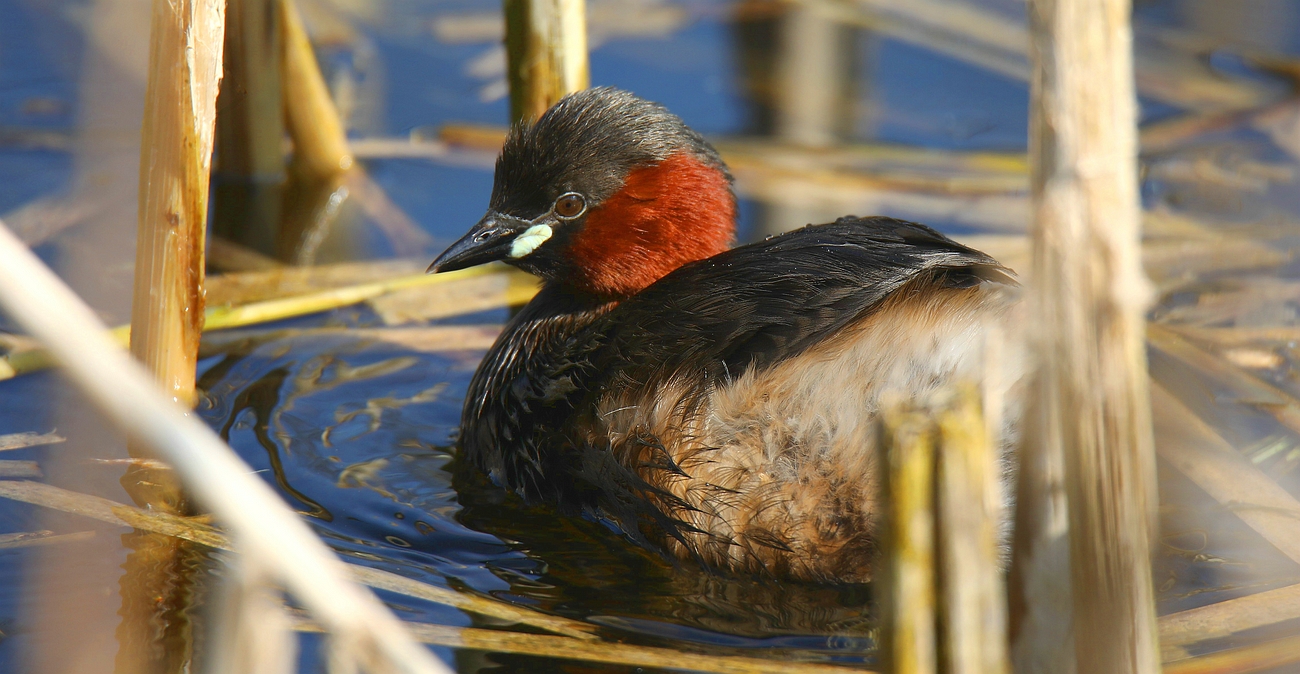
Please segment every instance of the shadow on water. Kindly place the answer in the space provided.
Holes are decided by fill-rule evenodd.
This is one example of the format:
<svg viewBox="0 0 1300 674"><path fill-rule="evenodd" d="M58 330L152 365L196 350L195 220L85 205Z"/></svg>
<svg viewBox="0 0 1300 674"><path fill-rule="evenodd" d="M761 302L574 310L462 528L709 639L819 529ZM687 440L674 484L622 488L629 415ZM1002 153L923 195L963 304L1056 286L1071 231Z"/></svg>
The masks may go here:
<svg viewBox="0 0 1300 674"><path fill-rule="evenodd" d="M229 442L231 428L242 411L249 410L254 416L251 425L258 442L266 451L272 474L278 486L308 508L304 514L329 522L333 520L333 515L290 484L279 453L279 448L271 439L269 433L269 417L280 401L279 392L289 374L287 368L278 368L267 373L239 393L233 401L231 413L220 432L222 439Z"/></svg>

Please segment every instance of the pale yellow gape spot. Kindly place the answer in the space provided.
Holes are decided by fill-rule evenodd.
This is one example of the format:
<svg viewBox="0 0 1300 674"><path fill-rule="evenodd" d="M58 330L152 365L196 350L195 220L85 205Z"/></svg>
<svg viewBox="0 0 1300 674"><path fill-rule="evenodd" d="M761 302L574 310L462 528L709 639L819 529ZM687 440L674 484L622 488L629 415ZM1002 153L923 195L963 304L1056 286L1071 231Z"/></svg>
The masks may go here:
<svg viewBox="0 0 1300 674"><path fill-rule="evenodd" d="M510 247L509 256L515 259L522 258L535 250L553 235L552 227L542 224L532 226L513 240Z"/></svg>

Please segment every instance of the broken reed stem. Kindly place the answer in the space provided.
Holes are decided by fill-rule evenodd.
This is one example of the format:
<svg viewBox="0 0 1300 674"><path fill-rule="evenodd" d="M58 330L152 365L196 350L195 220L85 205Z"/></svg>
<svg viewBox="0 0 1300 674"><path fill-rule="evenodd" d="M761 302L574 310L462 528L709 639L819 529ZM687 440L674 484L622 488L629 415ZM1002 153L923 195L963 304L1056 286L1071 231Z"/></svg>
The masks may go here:
<svg viewBox="0 0 1300 674"><path fill-rule="evenodd" d="M143 119L139 182L138 221L133 295L131 352L153 376L167 398L188 408L194 404L197 354L203 319L204 248L218 87L222 74L225 3L220 0L153 0L148 79ZM139 534L125 539L130 551L119 581L122 619L116 635L120 645L114 667L121 672L169 674L180 671L192 655L193 629L187 613L179 609L192 602L198 578L185 543L168 537ZM126 470L120 482L136 504L171 513L186 513L194 508L175 473L136 464ZM128 450L133 457L150 456L150 448L128 437Z"/></svg>
<svg viewBox="0 0 1300 674"><path fill-rule="evenodd" d="M1159 666L1150 557L1156 504L1155 471L1144 347L1143 312L1150 294L1140 261L1136 115L1129 0L1030 0L1029 5L1032 62L1030 146L1034 268L1028 302L1039 331L1031 346L1038 369L1029 399L1038 405L1026 443L1063 449L1068 502L1072 588L1076 662L1079 674L1155 674Z"/></svg>
<svg viewBox="0 0 1300 674"><path fill-rule="evenodd" d="M353 158L347 142L345 128L328 90L294 0L275 0L279 6L283 53L283 96L286 125L293 141L295 167L309 178L324 181L333 179L353 166Z"/></svg>
<svg viewBox="0 0 1300 674"><path fill-rule="evenodd" d="M218 88L222 73L225 38L225 3L220 0L155 0L151 37L150 72L142 137L139 218L131 338L132 352L157 376L169 397L188 407L194 405L197 353L204 320L204 248ZM121 643L116 664L118 671L168 674L183 670L193 655L193 628L184 607L192 603L203 582L202 574L195 575L195 547L178 539L139 532L126 538L130 551L120 581L123 620L117 634ZM174 471L133 464L121 481L136 503L183 515L192 509ZM274 164L282 164L279 136L257 139L263 144L260 161L226 142L223 157L227 162L260 163L263 170L278 172ZM255 50L268 33L257 28L269 13L236 9L235 43ZM235 90L265 96L265 77L258 77L266 55L253 64L242 50L233 56L239 65ZM229 122L251 129L266 127L255 118L267 111L228 91L222 102L230 115ZM132 457L144 455L132 438L129 446ZM270 111L277 123L270 133L278 135L279 108Z"/></svg>
<svg viewBox="0 0 1300 674"><path fill-rule="evenodd" d="M204 249L208 207L208 189L215 132L216 100L222 73L225 4L219 0L153 1L149 71L143 122L139 185L138 226L133 297L131 351L152 373L167 397L189 408L195 401L195 372L203 312ZM134 534L124 539L130 551L119 579L122 620L116 635L120 645L115 662L116 671L167 674L180 671L192 655L194 626L181 607L192 602L198 580L193 572L193 550L185 542L165 536ZM175 514L188 513L193 507L175 474L168 470L132 465L120 480L136 504ZM133 458L151 455L131 438L127 446Z"/></svg>
<svg viewBox="0 0 1300 674"><path fill-rule="evenodd" d="M933 674L937 672L936 629L934 475L936 432L927 415L902 404L889 405L881 415L879 440L886 473L881 497L885 516L885 534L882 541L885 554L882 564L884 587L882 602L882 635L878 644L883 670L896 674Z"/></svg>
<svg viewBox="0 0 1300 674"><path fill-rule="evenodd" d="M510 94L512 124L536 119L565 95L589 87L589 76L586 31L585 0L504 0L506 28L507 72Z"/></svg>
<svg viewBox="0 0 1300 674"><path fill-rule="evenodd" d="M204 424L158 390L144 369L121 352L107 335L107 329L83 302L6 229L0 226L0 304L9 316L50 349L74 384L121 432L146 446L173 466L197 499L231 530L244 554L258 558L334 636L370 658L369 665L387 664L391 671L411 674L449 671L417 644L375 596L347 580L346 568L267 484Z"/></svg>
<svg viewBox="0 0 1300 674"><path fill-rule="evenodd" d="M1002 516L1000 468L981 410L981 399L973 385L959 386L936 416L938 443L936 466L936 497L940 635L942 641L943 671L947 674L1007 674L1005 589L1002 579L999 526Z"/></svg>
<svg viewBox="0 0 1300 674"><path fill-rule="evenodd" d="M934 395L926 401L889 404L880 419L880 445L886 467L882 500L885 517L882 613L881 660L892 673L1001 674L1008 672L1006 645L1006 615L998 539L1001 508L1000 469L981 410L980 395L975 387L964 383Z"/></svg>
<svg viewBox="0 0 1300 674"><path fill-rule="evenodd" d="M0 460L0 478L41 478L43 474L36 461L14 460Z"/></svg>
<svg viewBox="0 0 1300 674"><path fill-rule="evenodd" d="M137 248L132 313L131 352L153 373L169 397L189 406L193 403L196 356L203 312L204 245L217 93L221 77L225 3L218 0L155 0L153 4L149 74L142 134ZM164 496L160 502L179 502L175 493Z"/></svg>
<svg viewBox="0 0 1300 674"><path fill-rule="evenodd" d="M295 297L269 300L231 307L215 307L206 314L206 329L214 330L239 327L319 312L359 303L404 289L437 285L439 275L420 274L403 277L387 281L327 290ZM470 274L459 274L442 282L464 279L495 272L490 268L463 269ZM523 303L532 296L518 293L508 296L504 295L499 298L504 302Z"/></svg>

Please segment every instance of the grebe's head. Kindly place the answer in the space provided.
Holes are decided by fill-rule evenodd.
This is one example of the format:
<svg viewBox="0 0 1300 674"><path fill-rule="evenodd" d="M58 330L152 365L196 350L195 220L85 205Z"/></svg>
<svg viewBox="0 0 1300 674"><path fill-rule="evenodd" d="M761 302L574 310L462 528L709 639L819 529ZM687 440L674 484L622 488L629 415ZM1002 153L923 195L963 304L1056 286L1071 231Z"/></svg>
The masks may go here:
<svg viewBox="0 0 1300 674"><path fill-rule="evenodd" d="M682 264L714 255L726 249L734 236L736 206L729 173L714 148L662 106L614 88L595 88L566 96L532 125L517 127L510 132L496 165L494 185L488 212L468 233L439 256L429 271L452 271L499 259L547 280L610 300L631 296Z"/></svg>

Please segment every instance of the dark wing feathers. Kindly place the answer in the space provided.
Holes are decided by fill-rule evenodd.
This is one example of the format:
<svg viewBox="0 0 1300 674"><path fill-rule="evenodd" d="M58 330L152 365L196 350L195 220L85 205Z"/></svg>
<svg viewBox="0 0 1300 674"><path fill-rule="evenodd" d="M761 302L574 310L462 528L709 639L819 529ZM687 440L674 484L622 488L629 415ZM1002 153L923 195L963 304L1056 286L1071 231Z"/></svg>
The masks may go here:
<svg viewBox="0 0 1300 674"><path fill-rule="evenodd" d="M690 369L703 369L714 384L739 376L750 367L765 367L797 354L867 314L895 290L919 274L932 273L938 283L961 288L983 281L1015 284L1011 272L985 254L959 244L923 225L879 217L875 218L843 218L831 224L811 226L736 249L678 269L605 315L593 329L601 334L600 345L590 353L594 371L619 380L605 379L601 388L623 384L647 385Z"/></svg>

